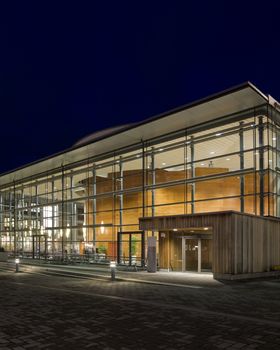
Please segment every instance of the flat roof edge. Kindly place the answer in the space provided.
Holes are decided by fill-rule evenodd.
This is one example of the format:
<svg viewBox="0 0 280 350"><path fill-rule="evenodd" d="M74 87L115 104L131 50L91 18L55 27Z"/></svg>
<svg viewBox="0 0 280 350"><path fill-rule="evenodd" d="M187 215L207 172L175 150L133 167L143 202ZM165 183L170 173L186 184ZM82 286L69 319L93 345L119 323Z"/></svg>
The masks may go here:
<svg viewBox="0 0 280 350"><path fill-rule="evenodd" d="M205 103L209 102L216 99L230 94L249 87L262 97L264 100L264 102L268 102L270 98L263 93L253 84L249 81L245 82L221 91L217 93L212 94L205 97L186 104L167 111L135 123L130 124L119 131L114 132L103 137L97 138L94 142L90 142L79 145L72 147L67 148L64 150L31 162L14 169L5 172L0 174L0 178L26 168L30 166L35 165L48 160L52 158L57 157L80 148L88 146L90 144L97 142L133 129L165 117L196 106Z"/></svg>

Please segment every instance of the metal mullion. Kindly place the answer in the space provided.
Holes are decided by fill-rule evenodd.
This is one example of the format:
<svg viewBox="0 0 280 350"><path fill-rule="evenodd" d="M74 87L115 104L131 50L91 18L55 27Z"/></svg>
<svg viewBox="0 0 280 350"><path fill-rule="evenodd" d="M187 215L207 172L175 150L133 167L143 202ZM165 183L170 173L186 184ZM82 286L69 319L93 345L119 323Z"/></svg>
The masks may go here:
<svg viewBox="0 0 280 350"><path fill-rule="evenodd" d="M267 143L268 147L271 143L272 146L272 138L270 141L269 130L268 113L269 113L268 108L268 104L267 106L266 123L266 127L265 127L267 135ZM267 160L268 178L268 185L267 192L270 193L270 182L271 176L269 166L270 152L271 152L268 148L267 155ZM268 203L267 213L268 215L272 214L270 212L271 207L270 202L270 195L268 195ZM274 197L272 197L273 203L274 201ZM274 214L273 212L272 216Z"/></svg>
<svg viewBox="0 0 280 350"><path fill-rule="evenodd" d="M16 206L15 189L15 184L14 182L13 191L13 204L14 202L13 210L14 226L13 225L14 241L14 253L16 257L17 251L17 245L16 228L16 222L17 224L16 215Z"/></svg>
<svg viewBox="0 0 280 350"><path fill-rule="evenodd" d="M186 143L187 139L187 135L185 135L185 141L183 150L184 154L183 156L184 158L184 176L185 180L187 179L187 168L186 164L187 156L187 145ZM185 181L184 182L184 214L187 214L187 203L186 205L187 197L187 186L186 181Z"/></svg>
<svg viewBox="0 0 280 350"><path fill-rule="evenodd" d="M73 175L71 172L70 179L70 184L69 188L70 194L70 199L71 203L70 205L71 211L70 228L70 244L72 251L73 252L74 252L73 235L73 225L74 211L73 194L72 185L73 187Z"/></svg>
<svg viewBox="0 0 280 350"><path fill-rule="evenodd" d="M121 157L120 156L119 165L119 172L120 188L119 201L119 222L121 229L120 227L120 232L122 232L123 218L123 166Z"/></svg>
<svg viewBox="0 0 280 350"><path fill-rule="evenodd" d="M64 259L64 238L65 214L64 212L65 208L64 191L64 184L65 186L64 179L64 168L62 164L61 169L61 183L62 189L61 193L62 197L61 206L62 215L61 216L61 226L62 228L61 241L62 259Z"/></svg>
<svg viewBox="0 0 280 350"><path fill-rule="evenodd" d="M96 225L96 218L97 220L96 213L97 204L96 201L96 194L97 190L96 179L96 170L95 163L92 168L92 174L93 172L92 181L92 190L93 194L92 199L93 203L92 206L93 224L93 238L92 236L93 245L95 248L96 240L96 229L94 225Z"/></svg>
<svg viewBox="0 0 280 350"><path fill-rule="evenodd" d="M240 170L243 170L244 168L244 141L243 126L243 122L240 122L239 142L240 144L239 149L240 147ZM244 185L245 187L244 181L244 177L242 174L240 177L240 211L243 212L244 212Z"/></svg>
<svg viewBox="0 0 280 350"><path fill-rule="evenodd" d="M260 203L260 216L263 216L264 214L264 177L263 173L264 165L263 143L264 142L263 135L264 137L263 130L263 117L258 117L259 121L258 127L259 135L259 165L260 169L259 173L260 181L259 185L260 187L260 197L259 195Z"/></svg>
<svg viewBox="0 0 280 350"><path fill-rule="evenodd" d="M152 147L151 158L151 169L150 169L152 173L152 185L151 195L152 213L152 217L156 216L155 215L155 190L154 186L156 185L156 179L155 164L153 148ZM152 231L152 236L154 236L154 231Z"/></svg>
<svg viewBox="0 0 280 350"><path fill-rule="evenodd" d="M193 136L191 136L190 151L191 149L191 176L194 180L195 176L195 172L194 163L195 153L193 141ZM191 183L190 181L191 185L191 212L192 214L195 213L195 183L193 182ZM189 183L187 179L186 183Z"/></svg>

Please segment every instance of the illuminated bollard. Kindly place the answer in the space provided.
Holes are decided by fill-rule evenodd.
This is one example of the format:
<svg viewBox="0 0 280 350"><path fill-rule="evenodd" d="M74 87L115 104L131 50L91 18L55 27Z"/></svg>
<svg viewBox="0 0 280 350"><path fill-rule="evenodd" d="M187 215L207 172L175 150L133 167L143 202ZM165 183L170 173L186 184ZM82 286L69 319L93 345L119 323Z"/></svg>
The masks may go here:
<svg viewBox="0 0 280 350"><path fill-rule="evenodd" d="M20 272L19 271L19 265L20 261L19 258L16 258L15 261L16 269L16 273Z"/></svg>
<svg viewBox="0 0 280 350"><path fill-rule="evenodd" d="M115 261L111 261L110 264L111 280L114 281L115 281L116 267L116 263Z"/></svg>

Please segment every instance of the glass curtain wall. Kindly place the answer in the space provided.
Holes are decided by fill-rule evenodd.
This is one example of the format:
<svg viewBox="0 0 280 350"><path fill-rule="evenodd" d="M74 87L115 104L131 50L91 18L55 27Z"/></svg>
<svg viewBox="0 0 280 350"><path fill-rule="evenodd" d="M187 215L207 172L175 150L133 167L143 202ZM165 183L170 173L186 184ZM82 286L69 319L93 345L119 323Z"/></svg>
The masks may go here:
<svg viewBox="0 0 280 350"><path fill-rule="evenodd" d="M117 233L129 232L130 246L135 257L140 256L141 246L139 242L139 217L197 213L233 210L259 215L280 216L280 159L279 155L280 141L279 127L269 117L271 112L268 107L266 114L263 108L245 112L247 117L236 116L236 120L198 131L192 130L185 130L164 140L153 140L144 143L132 151L123 151L103 160L87 159L84 164L77 166L67 165L55 173L50 172L42 177L23 182L16 182L0 189L0 246L21 255L39 258L58 259L81 259L81 256L88 260L101 261L117 258ZM121 255L124 262L127 258L128 242L124 239Z"/></svg>

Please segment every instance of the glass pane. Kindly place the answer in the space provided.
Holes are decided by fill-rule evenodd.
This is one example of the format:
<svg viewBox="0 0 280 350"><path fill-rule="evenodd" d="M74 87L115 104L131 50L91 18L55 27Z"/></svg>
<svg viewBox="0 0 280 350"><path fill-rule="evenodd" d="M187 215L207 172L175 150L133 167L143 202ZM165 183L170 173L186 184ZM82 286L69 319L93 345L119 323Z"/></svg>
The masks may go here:
<svg viewBox="0 0 280 350"><path fill-rule="evenodd" d="M198 269L198 240L196 239L192 240L190 239L186 239L185 242L185 270L188 271L197 271Z"/></svg>

